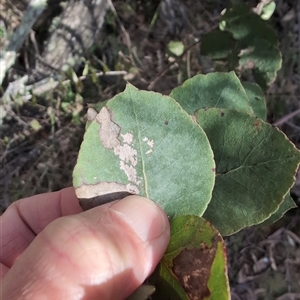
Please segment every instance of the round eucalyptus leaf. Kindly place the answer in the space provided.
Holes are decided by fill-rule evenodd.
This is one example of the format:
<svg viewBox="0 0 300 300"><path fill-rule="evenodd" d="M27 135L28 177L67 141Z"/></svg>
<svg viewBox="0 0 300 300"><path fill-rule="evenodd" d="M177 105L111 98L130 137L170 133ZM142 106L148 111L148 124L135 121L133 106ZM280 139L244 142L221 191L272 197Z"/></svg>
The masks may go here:
<svg viewBox="0 0 300 300"><path fill-rule="evenodd" d="M261 38L266 40L275 45L278 41L276 33L272 27L266 22L262 20L260 16L253 12L251 5L242 3L244 4L235 5L224 13L221 18L221 22L224 24L223 29L224 30L232 33L234 38L237 40L243 40L251 42L251 39L255 37Z"/></svg>
<svg viewBox="0 0 300 300"><path fill-rule="evenodd" d="M264 226L267 225L269 225L274 223L281 218L282 218L285 213L289 210L297 207L296 203L295 203L290 194L289 192L284 198L283 202L280 205L276 212L271 215L272 216L260 224Z"/></svg>
<svg viewBox="0 0 300 300"><path fill-rule="evenodd" d="M196 299L225 300L230 300L229 286L227 275L227 270L225 249L224 242L219 232L208 222L202 218L195 216L183 216L175 218L171 222L171 239L168 247L153 277L156 291L153 295L153 299L191 300Z"/></svg>
<svg viewBox="0 0 300 300"><path fill-rule="evenodd" d="M245 227L260 223L267 219L276 211L294 182L294 175L300 160L300 153L281 131L262 120L241 112L227 109L212 108L195 112L197 120L207 134L215 156L216 166L216 180L212 198L207 210L203 216L209 221L224 235L229 235Z"/></svg>
<svg viewBox="0 0 300 300"><path fill-rule="evenodd" d="M234 43L231 33L223 31L222 31L218 29L205 34L202 38L201 45L201 54L209 57L215 60L221 60L226 58L231 54ZM217 43L215 42L218 41Z"/></svg>
<svg viewBox="0 0 300 300"><path fill-rule="evenodd" d="M210 201L215 177L215 165L211 148L205 133L201 128L180 106L174 99L152 92L140 91L131 85L128 85L125 91L107 102L90 124L85 134L73 175L73 184L81 204L85 209L133 194L137 194L151 199L160 205L170 217L187 214L193 214L202 215Z"/></svg>
<svg viewBox="0 0 300 300"><path fill-rule="evenodd" d="M248 97L251 106L253 110L255 115L263 120L266 120L267 111L266 106L266 100L264 96L264 94L262 90L258 84L250 82L242 82L242 84Z"/></svg>
<svg viewBox="0 0 300 300"><path fill-rule="evenodd" d="M269 20L275 11L276 7L276 3L273 1L271 1L271 2L265 5L264 6L262 10L261 17L264 20Z"/></svg>
<svg viewBox="0 0 300 300"><path fill-rule="evenodd" d="M184 52L184 44L180 41L170 41L167 46L169 51L171 55L176 57L177 55L177 57L181 56Z"/></svg>
<svg viewBox="0 0 300 300"><path fill-rule="evenodd" d="M170 95L172 97L190 114L194 114L195 111L202 108L214 107L223 108L228 108L240 110L253 115L253 111L251 107L246 93L240 81L234 72L230 72L228 73L210 73L206 75L199 74L190 79L186 80L182 85L173 89Z"/></svg>
<svg viewBox="0 0 300 300"><path fill-rule="evenodd" d="M280 52L276 44L273 44L266 40L262 38L255 37L250 44L248 41L241 42L241 47L243 50L240 56L239 62L241 69L247 70L251 70L253 69L256 82L264 89L272 83L276 79L277 71L281 68L282 62L282 57Z"/></svg>

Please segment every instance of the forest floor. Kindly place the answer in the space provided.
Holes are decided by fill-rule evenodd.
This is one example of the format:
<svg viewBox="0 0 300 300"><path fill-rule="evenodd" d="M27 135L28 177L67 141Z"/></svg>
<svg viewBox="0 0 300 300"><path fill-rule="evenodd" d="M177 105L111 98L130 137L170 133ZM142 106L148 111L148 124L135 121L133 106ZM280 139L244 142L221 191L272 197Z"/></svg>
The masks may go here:
<svg viewBox="0 0 300 300"><path fill-rule="evenodd" d="M39 193L54 191L72 185L72 173L84 132L85 114L88 105L109 99L123 90L127 81L142 89L151 90L166 94L189 77L199 73L205 74L216 70L216 63L200 55L201 36L218 27L218 22L226 1L200 1L186 0L184 5L165 6L158 11L159 0L149 1L127 1L115 0L107 14L104 24L97 41L86 59L94 74L104 70L106 75L85 77L77 84L73 80L29 101L15 105L4 118L0 117L0 162L2 166L0 171L1 205L3 211L12 201ZM290 211L280 220L271 226L247 228L225 239L227 248L230 282L233 300L258 300L262 299L293 300L300 299L300 175L299 173L292 195L298 207ZM289 1L278 0L275 13L270 22L277 32L283 59L282 67L275 82L265 91L268 108L268 122L277 124L295 144L300 150L300 114L290 118L291 113L300 109L300 4L293 0ZM18 26L28 1L4 0L0 7L0 27L5 24L6 30L11 32ZM28 38L21 50L18 60L8 73L2 92L10 82L30 72L30 61L34 55L32 48L32 41ZM183 42L186 50L183 56L176 58L169 55L168 42L178 40ZM34 29L37 35L43 36L45 29L36 25ZM0 31L0 48L5 42L5 35ZM76 73L78 77L82 76L86 63ZM9 24L2 21L9 19Z"/></svg>

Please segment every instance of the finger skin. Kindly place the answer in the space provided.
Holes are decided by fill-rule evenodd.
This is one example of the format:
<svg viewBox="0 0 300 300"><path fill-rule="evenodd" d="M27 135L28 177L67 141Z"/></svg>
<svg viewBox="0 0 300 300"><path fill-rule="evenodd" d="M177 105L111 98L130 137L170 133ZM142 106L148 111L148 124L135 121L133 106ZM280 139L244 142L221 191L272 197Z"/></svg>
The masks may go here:
<svg viewBox="0 0 300 300"><path fill-rule="evenodd" d="M161 258L168 244L170 233L168 225L162 230L158 225L164 218L164 224L168 223L167 218L159 208L152 209L155 204L149 200L134 196L130 196L120 201L126 201L128 210L136 209L147 224L150 232L145 235L144 231L138 235L138 229L132 227L116 209L114 203L95 208L77 215L61 217L52 222L41 231L13 265L2 281L2 287L3 299L75 299L125 299L150 275Z"/></svg>
<svg viewBox="0 0 300 300"><path fill-rule="evenodd" d="M79 205L78 200L75 194L74 188L67 188L56 192L42 194L20 200L13 203L0 218L0 243L1 247L0 256L0 262L2 266L1 276L0 279L4 276L9 268L13 265L15 261L23 252L26 249L36 236L39 233L50 223L54 220L62 216L76 214L83 211Z"/></svg>

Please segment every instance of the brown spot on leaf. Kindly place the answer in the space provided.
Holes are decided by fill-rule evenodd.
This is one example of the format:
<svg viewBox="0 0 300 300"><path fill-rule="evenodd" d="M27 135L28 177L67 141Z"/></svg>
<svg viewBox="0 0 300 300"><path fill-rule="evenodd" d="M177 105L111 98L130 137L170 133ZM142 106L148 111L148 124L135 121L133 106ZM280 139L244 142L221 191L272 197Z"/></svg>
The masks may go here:
<svg viewBox="0 0 300 300"><path fill-rule="evenodd" d="M199 300L208 298L212 294L208 287L208 281L210 277L211 269L212 264L214 260L217 248L218 236L213 242L213 244L211 248L208 247L203 243L200 248L186 249L182 250L178 256L173 260L173 272L177 277L181 285L191 300Z"/></svg>
<svg viewBox="0 0 300 300"><path fill-rule="evenodd" d="M255 119L257 120L253 123L253 125L255 128L255 130L256 132L260 130L261 122L260 123L259 119Z"/></svg>

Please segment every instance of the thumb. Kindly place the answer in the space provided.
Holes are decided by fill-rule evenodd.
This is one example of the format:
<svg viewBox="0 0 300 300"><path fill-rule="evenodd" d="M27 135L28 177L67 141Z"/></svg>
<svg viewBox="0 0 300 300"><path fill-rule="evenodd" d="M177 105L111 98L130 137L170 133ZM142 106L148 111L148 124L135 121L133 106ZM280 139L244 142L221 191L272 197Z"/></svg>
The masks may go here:
<svg viewBox="0 0 300 300"><path fill-rule="evenodd" d="M77 215L62 217L49 224L34 240L22 254L5 276L2 283L2 293L3 299L90 299L123 299L127 297L150 275L161 258L167 246L170 234L168 219L162 210L150 200L136 196L130 196L120 201L94 208L90 210Z"/></svg>

